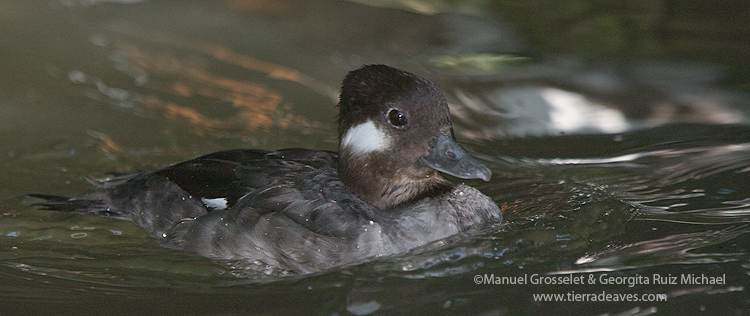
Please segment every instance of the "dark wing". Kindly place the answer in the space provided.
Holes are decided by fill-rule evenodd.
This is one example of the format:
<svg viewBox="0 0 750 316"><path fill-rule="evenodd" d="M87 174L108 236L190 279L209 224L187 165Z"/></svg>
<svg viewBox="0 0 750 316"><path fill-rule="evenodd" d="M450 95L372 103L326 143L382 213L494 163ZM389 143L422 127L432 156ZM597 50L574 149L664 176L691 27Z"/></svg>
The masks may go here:
<svg viewBox="0 0 750 316"><path fill-rule="evenodd" d="M227 207L231 207L238 199L250 190L267 184L269 180L264 172L269 166L267 159L269 152L260 150L238 149L214 153L181 163L153 172L154 175L164 176L190 195L199 199L210 199L221 198L226 199Z"/></svg>
<svg viewBox="0 0 750 316"><path fill-rule="evenodd" d="M354 234L372 211L372 207L355 197L347 187L337 178L337 157L334 152L299 149L285 149L280 151L268 152L253 150L234 150L214 153L155 172L166 177L194 197L202 199L224 199L227 210L254 212L260 215L276 212L280 213L316 233L327 235L343 236ZM208 210L212 212L221 210Z"/></svg>

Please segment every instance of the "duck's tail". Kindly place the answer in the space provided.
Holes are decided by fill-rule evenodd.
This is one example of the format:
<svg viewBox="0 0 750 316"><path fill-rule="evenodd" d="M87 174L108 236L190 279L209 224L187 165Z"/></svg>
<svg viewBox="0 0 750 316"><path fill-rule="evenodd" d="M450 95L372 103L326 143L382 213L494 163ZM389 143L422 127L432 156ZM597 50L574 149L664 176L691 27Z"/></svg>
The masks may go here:
<svg viewBox="0 0 750 316"><path fill-rule="evenodd" d="M106 207L104 201L97 199L87 198L86 196L82 197L74 198L53 195L41 194L26 194L27 197L46 200L44 202L34 203L30 205L40 207L45 210L49 210L69 212L73 212L90 213L102 216L119 216L120 214L113 212Z"/></svg>

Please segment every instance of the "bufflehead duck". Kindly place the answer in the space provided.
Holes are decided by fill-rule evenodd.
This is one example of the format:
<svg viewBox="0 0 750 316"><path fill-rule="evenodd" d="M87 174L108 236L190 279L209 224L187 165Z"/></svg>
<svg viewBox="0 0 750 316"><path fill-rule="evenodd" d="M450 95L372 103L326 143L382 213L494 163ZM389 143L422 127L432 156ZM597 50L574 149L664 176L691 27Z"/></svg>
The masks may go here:
<svg viewBox="0 0 750 316"><path fill-rule="evenodd" d="M434 84L416 75L384 65L369 65L350 72L343 81L339 105L339 152L293 149L273 151L241 149L218 152L154 171L137 173L97 183L95 192L74 198L34 195L48 200L38 204L49 209L83 212L129 220L151 232L165 247L192 252L212 259L231 260L250 260L301 274L316 272L333 267L358 263L377 257L398 254L464 232L498 223L502 220L502 213L491 199L472 187L451 182L441 176L441 172L460 178L490 180L491 171L472 157L455 141L446 100Z"/></svg>

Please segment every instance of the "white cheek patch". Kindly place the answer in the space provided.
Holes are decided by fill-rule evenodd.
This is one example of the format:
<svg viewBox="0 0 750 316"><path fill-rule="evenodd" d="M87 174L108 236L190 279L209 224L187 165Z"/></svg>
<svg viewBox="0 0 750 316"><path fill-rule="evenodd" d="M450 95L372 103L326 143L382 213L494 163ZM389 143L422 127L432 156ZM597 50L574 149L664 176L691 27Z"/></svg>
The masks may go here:
<svg viewBox="0 0 750 316"><path fill-rule="evenodd" d="M215 198L211 199L205 198L201 198L201 200L205 206L214 210L223 210L227 208L227 200L224 198Z"/></svg>
<svg viewBox="0 0 750 316"><path fill-rule="evenodd" d="M370 120L366 122L349 128L342 138L340 146L342 148L346 148L354 154L359 155L365 154L386 149L390 146L390 138Z"/></svg>

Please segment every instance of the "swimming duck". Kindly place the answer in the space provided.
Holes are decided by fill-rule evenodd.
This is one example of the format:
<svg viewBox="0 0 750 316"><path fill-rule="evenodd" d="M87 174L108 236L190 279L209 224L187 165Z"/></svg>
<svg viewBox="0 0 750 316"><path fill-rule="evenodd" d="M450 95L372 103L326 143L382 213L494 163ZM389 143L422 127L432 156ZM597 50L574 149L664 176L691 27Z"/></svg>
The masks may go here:
<svg viewBox="0 0 750 316"><path fill-rule="evenodd" d="M502 214L494 202L475 188L447 180L441 173L464 179L490 180L491 171L465 151L455 140L445 97L433 83L416 75L384 65L368 65L348 73L342 84L339 105L339 152L295 148L272 151L241 149L218 152L150 172L140 172L95 183L94 192L78 197L70 198L47 195L33 195L48 200L38 204L48 209L91 213L131 221L147 230L166 247L195 253L212 259L229 260L250 260L299 274L312 273L335 267L360 263L378 257L394 255L464 232L482 228L502 221Z"/></svg>

